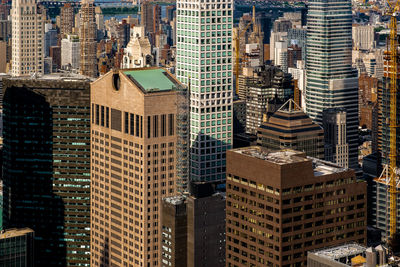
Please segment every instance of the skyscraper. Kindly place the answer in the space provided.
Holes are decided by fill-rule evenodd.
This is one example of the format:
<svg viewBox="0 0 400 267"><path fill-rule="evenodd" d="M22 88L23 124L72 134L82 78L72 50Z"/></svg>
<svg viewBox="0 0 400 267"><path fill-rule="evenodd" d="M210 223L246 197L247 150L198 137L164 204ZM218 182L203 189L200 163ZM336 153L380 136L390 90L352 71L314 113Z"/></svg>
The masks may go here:
<svg viewBox="0 0 400 267"><path fill-rule="evenodd" d="M12 18L12 67L11 72L13 76L27 76L35 73L40 74L44 74L44 57L45 53L44 46L44 24L46 17L45 9L38 5L36 0L16 0L12 2L12 8L11 12Z"/></svg>
<svg viewBox="0 0 400 267"><path fill-rule="evenodd" d="M80 39L81 47L80 54L81 52L80 69L80 73L87 76L96 78L98 74L97 65L97 30L95 14L95 8L93 0L82 0L81 5L80 16Z"/></svg>
<svg viewBox="0 0 400 267"><path fill-rule="evenodd" d="M233 100L232 43L233 0L224 1L220 0L209 2L198 0L190 1L186 0L177 0L177 78L183 83L190 86L190 126L191 180L197 181L225 180L226 163L225 156L226 151L232 147L232 104Z"/></svg>
<svg viewBox="0 0 400 267"><path fill-rule="evenodd" d="M4 80L4 134L3 157L4 207L4 223L6 227L29 227L35 231L35 266L85 266L89 265L90 223L90 113L89 80L71 76L64 79L58 75L51 75L41 79L12 78Z"/></svg>
<svg viewBox="0 0 400 267"><path fill-rule="evenodd" d="M141 25L145 28L145 32L149 38L151 44L155 46L155 40L156 34L157 32L158 34L161 21L161 9L160 5L155 4L148 0L147 0L141 3Z"/></svg>
<svg viewBox="0 0 400 267"><path fill-rule="evenodd" d="M358 85L357 72L352 69L352 19L351 2L343 0L310 0L307 21L307 61L306 110L307 114L318 123L322 125L322 114L324 109L331 108L345 108L347 113L347 138L349 145L349 167L354 168L358 168Z"/></svg>
<svg viewBox="0 0 400 267"><path fill-rule="evenodd" d="M367 201L366 197L367 189L366 183L357 181L354 170L344 168L329 162L306 157L305 153L292 150L272 151L259 147L247 147L227 151L227 162L226 219L227 267L242 266L306 266L307 252L319 248L351 242L366 243L367 231Z"/></svg>
<svg viewBox="0 0 400 267"><path fill-rule="evenodd" d="M63 38L68 34L72 34L74 25L74 7L70 4L72 3L65 3L63 7L61 7L60 12L61 28L60 29L61 38Z"/></svg>
<svg viewBox="0 0 400 267"><path fill-rule="evenodd" d="M178 92L183 86L173 76L163 69L159 68L139 69L109 72L92 84L91 92L92 118L92 130L91 135L92 145L91 199L93 204L91 211L91 266L125 266L146 267L160 266L161 216L162 198L175 194L177 187L178 159L177 155L178 129Z"/></svg>

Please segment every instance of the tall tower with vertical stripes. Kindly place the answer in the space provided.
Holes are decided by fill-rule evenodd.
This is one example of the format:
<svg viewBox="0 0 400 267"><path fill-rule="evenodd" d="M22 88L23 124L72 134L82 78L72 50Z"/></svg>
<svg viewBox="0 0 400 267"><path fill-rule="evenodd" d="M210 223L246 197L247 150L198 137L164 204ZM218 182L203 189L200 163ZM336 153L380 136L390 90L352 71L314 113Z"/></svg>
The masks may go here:
<svg viewBox="0 0 400 267"><path fill-rule="evenodd" d="M346 129L349 148L349 167L354 168L358 168L358 79L356 71L352 69L352 18L351 1L345 0L310 0L307 21L307 46L306 65L307 73L306 96L306 111L309 116L318 123L322 125L322 115L324 110L330 108L344 108L347 113Z"/></svg>

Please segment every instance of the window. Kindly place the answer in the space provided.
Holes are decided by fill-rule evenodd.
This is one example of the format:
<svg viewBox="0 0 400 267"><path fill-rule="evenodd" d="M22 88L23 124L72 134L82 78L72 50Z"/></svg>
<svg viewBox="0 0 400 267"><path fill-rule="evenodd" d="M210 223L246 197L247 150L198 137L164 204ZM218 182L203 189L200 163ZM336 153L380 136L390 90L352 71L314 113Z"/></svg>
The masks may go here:
<svg viewBox="0 0 400 267"><path fill-rule="evenodd" d="M161 116L161 136L166 136L166 115L164 114L162 115Z"/></svg>
<svg viewBox="0 0 400 267"><path fill-rule="evenodd" d="M109 107L106 107L106 127L109 128Z"/></svg>
<svg viewBox="0 0 400 267"><path fill-rule="evenodd" d="M124 115L124 132L128 134L129 132L129 116L128 112L125 112Z"/></svg>
<svg viewBox="0 0 400 267"><path fill-rule="evenodd" d="M153 137L158 137L158 115L154 115L156 116L153 116Z"/></svg>
<svg viewBox="0 0 400 267"><path fill-rule="evenodd" d="M149 115L147 118L147 137L150 138L151 136L151 118Z"/></svg>
<svg viewBox="0 0 400 267"><path fill-rule="evenodd" d="M122 117L122 112L120 110L112 109L111 110L111 129L119 131L121 131L121 126L122 120L121 115Z"/></svg>
<svg viewBox="0 0 400 267"><path fill-rule="evenodd" d="M103 106L101 106L101 126L105 127L104 126L104 121L105 111L104 113L105 109L104 111L105 107Z"/></svg>
<svg viewBox="0 0 400 267"><path fill-rule="evenodd" d="M134 114L130 113L130 135L134 135L135 134L134 129L135 124L134 120L135 116Z"/></svg>
<svg viewBox="0 0 400 267"><path fill-rule="evenodd" d="M136 115L136 128L135 126L136 130L136 136L139 137L140 136L139 133L139 128L140 130L139 126L140 127L139 123L140 125L139 119L139 115Z"/></svg>
<svg viewBox="0 0 400 267"><path fill-rule="evenodd" d="M96 104L96 124L99 125L99 115L100 117L99 112L99 106L100 105Z"/></svg>

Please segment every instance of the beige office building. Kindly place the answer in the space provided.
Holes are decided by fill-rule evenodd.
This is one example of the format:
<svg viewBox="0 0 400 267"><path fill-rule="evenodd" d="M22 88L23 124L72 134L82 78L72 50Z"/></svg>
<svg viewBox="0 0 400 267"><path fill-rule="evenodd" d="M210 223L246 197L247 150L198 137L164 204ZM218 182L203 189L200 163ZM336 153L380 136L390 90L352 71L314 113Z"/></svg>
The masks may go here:
<svg viewBox="0 0 400 267"><path fill-rule="evenodd" d="M12 67L11 72L12 76L27 76L35 73L40 74L44 74L44 22L46 18L46 14L45 9L39 6L36 0L14 0L12 3L11 15L12 19Z"/></svg>
<svg viewBox="0 0 400 267"><path fill-rule="evenodd" d="M179 92L183 87L170 73L161 68L141 68L132 70L111 71L100 78L91 85L92 124L91 133L91 162L92 166L91 185L91 266L133 266L138 267L159 266L161 231L160 214L162 198L173 195L176 191L177 161L176 149L178 137L178 105Z"/></svg>

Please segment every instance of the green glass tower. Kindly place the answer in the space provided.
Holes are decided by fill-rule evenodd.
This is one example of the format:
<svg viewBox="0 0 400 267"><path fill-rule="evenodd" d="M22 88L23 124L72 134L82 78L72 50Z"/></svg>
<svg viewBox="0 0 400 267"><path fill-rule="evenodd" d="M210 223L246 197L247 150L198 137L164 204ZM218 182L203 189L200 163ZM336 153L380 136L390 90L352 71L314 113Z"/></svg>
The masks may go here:
<svg viewBox="0 0 400 267"><path fill-rule="evenodd" d="M233 112L232 108L233 100L232 41L233 0L217 0L212 2L197 0L192 1L177 0L177 78L183 83L190 86L190 178L194 181L213 181L225 179L226 164L225 153L232 145L232 118Z"/></svg>

